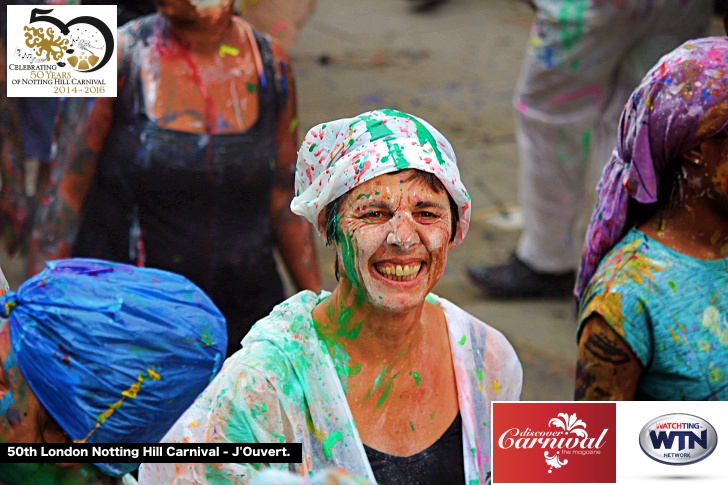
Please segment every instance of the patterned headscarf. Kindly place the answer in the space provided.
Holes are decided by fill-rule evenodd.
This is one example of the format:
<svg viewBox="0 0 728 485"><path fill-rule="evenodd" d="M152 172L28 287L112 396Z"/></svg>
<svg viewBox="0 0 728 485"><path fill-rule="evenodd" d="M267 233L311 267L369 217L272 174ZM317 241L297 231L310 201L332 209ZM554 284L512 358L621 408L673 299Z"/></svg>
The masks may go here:
<svg viewBox="0 0 728 485"><path fill-rule="evenodd" d="M0 315L8 319L12 355L29 386L50 415L73 441L91 443L157 443L218 372L224 359L227 343L225 319L207 296L185 277L163 271L89 259L68 259L48 262L45 270L23 283L17 292L7 292L0 296ZM119 477L135 469L138 463L96 463L105 474Z"/></svg>
<svg viewBox="0 0 728 485"><path fill-rule="evenodd" d="M728 37L712 37L689 41L663 57L648 73L633 93L622 114L618 143L597 187L598 201L590 222L584 244L581 264L575 290L576 297L580 298L603 257L621 238L626 228L628 203L631 198L642 204L656 203L661 175L670 164L678 160L678 156L728 127Z"/></svg>
<svg viewBox="0 0 728 485"><path fill-rule="evenodd" d="M434 174L443 184L457 206L459 211L458 227L453 242L454 246L460 244L468 231L471 211L470 196L461 181L452 147L442 134L424 120L397 110L381 109L361 114L353 118L342 119L318 125L309 130L298 153L295 182L296 195L291 204L291 210L316 225L319 212L328 204L357 186L380 175L407 169L415 169Z"/></svg>

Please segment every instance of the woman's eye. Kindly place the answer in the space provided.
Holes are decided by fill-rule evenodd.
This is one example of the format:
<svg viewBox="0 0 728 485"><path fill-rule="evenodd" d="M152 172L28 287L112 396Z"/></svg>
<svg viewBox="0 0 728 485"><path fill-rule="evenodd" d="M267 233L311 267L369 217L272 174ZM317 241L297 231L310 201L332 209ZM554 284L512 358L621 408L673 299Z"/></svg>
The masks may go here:
<svg viewBox="0 0 728 485"><path fill-rule="evenodd" d="M376 219L381 218L385 215L380 211L369 210L365 215L365 217L372 219Z"/></svg>
<svg viewBox="0 0 728 485"><path fill-rule="evenodd" d="M440 215L432 212L427 211L424 211L417 213L417 216L421 218L428 219L435 219L440 217Z"/></svg>

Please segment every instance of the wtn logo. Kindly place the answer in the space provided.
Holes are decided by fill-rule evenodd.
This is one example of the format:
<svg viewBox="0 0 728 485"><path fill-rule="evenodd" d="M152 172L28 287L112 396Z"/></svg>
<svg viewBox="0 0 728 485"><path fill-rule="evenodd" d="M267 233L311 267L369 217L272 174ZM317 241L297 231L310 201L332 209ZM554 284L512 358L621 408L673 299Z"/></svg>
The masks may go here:
<svg viewBox="0 0 728 485"><path fill-rule="evenodd" d="M658 433L654 430L649 433L653 448L658 449L663 447L667 449L673 449L673 443L676 437L678 440L678 450L681 451L686 448L685 443L689 443L688 446L689 449L694 449L696 444L707 450L708 442L707 429L700 431L700 438L693 431L672 431L668 432L662 431Z"/></svg>
<svg viewBox="0 0 728 485"><path fill-rule="evenodd" d="M694 463L707 457L714 451L717 444L717 434L712 425L703 419L696 416L684 414L672 414L658 417L647 423L640 432L640 445L644 453L651 458L661 463L672 465L684 465Z"/></svg>

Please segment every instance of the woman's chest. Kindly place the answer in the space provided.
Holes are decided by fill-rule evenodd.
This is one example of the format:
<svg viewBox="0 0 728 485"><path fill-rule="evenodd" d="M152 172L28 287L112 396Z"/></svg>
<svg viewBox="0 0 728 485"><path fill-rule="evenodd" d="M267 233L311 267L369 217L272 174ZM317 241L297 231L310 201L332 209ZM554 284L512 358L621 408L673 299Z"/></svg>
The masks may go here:
<svg viewBox="0 0 728 485"><path fill-rule="evenodd" d="M350 381L346 397L362 441L373 448L387 453L402 456L408 456L424 449L436 441L445 431L458 413L457 391L453 376L434 367L429 368L421 366L410 370L402 369L396 370L382 369L378 374L365 373Z"/></svg>
<svg viewBox="0 0 728 485"><path fill-rule="evenodd" d="M250 49L221 45L219 54L212 56L199 56L180 48L168 48L141 66L141 80L144 106L147 115L163 128L187 132L212 134L244 132L251 128L258 118L259 104L258 96L259 84L259 74Z"/></svg>

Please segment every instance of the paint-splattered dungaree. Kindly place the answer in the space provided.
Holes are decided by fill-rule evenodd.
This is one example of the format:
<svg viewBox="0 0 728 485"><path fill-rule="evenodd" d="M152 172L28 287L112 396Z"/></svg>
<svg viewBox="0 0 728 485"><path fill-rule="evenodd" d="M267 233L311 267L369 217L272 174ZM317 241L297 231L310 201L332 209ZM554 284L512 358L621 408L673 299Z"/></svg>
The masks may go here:
<svg viewBox="0 0 728 485"><path fill-rule="evenodd" d="M82 210L79 232L72 250L72 256L95 257L169 270L188 277L208 294L227 319L229 338L228 352L239 349L241 340L255 321L269 312L284 296L272 251L273 241L269 207L277 157L276 130L279 109L272 54L268 40L256 34L268 87L259 89L259 118L246 133L222 134L200 134L161 129L145 113L139 65L162 25L157 15L142 19L134 29L130 55L121 60L119 78L125 77L115 104L113 125L99 159L96 174Z"/></svg>

